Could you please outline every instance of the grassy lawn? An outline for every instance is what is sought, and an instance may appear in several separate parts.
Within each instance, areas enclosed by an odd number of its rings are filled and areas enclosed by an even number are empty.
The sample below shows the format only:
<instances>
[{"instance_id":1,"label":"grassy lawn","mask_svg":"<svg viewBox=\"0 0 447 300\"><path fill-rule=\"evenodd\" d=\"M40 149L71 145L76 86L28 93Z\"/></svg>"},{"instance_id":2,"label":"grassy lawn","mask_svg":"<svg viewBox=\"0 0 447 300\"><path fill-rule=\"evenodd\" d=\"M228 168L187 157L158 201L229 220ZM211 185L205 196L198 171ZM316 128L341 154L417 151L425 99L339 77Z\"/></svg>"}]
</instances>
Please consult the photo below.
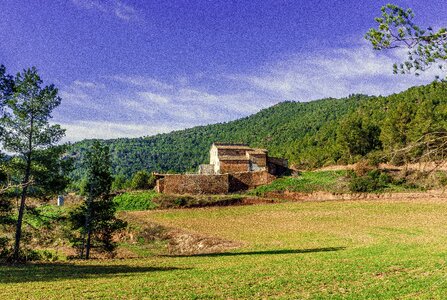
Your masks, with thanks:
<instances>
[{"instance_id":1,"label":"grassy lawn","mask_svg":"<svg viewBox=\"0 0 447 300\"><path fill-rule=\"evenodd\" d=\"M308 193L318 191L343 192L349 192L348 187L347 171L343 170L339 171L304 171L299 176L293 177L285 177L277 179L270 184L259 187L249 192L249 194L261 196L267 192L286 191L299 192Z\"/></svg>"},{"instance_id":2,"label":"grassy lawn","mask_svg":"<svg viewBox=\"0 0 447 300\"><path fill-rule=\"evenodd\" d=\"M291 299L378 299L444 299L447 294L447 199L420 199L411 201L397 200L313 202L271 204L263 205L138 212L126 212L139 220L147 220L201 234L213 236L243 243L243 248L225 253L178 257L160 256L139 259L75 262L68 264L40 264L18 267L0 266L0 299L66 299L83 298L116 299L160 298L169 299L238 299L245 298L260 299L264 298Z\"/></svg>"},{"instance_id":3,"label":"grassy lawn","mask_svg":"<svg viewBox=\"0 0 447 300\"><path fill-rule=\"evenodd\" d=\"M117 206L117 211L136 210L146 210L155 208L157 206L153 201L154 198L159 195L159 194L152 190L145 191L139 191L127 192L117 196L113 199Z\"/></svg>"},{"instance_id":4,"label":"grassy lawn","mask_svg":"<svg viewBox=\"0 0 447 300\"><path fill-rule=\"evenodd\" d=\"M278 178L268 185L261 186L247 192L247 194L259 196L263 196L268 195L269 192L281 192L286 191L291 192L304 193L321 192L319 191L334 193L350 193L354 192L350 188L351 176L347 170L337 170L335 171L304 171L298 176ZM380 193L386 192L390 193L419 191L423 190L421 187L409 185L403 182L397 182L390 177L390 181L385 183L382 187L367 192Z\"/></svg>"}]
</instances>

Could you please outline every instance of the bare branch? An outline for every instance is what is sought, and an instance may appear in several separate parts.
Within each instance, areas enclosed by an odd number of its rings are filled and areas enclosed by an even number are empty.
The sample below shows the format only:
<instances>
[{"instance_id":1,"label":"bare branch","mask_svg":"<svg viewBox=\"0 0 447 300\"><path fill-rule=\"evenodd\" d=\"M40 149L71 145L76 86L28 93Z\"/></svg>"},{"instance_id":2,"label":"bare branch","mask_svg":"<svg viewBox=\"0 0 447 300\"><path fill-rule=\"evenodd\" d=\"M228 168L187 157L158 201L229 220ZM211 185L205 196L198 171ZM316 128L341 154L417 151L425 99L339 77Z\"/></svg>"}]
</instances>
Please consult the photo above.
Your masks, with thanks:
<instances>
[{"instance_id":1,"label":"bare branch","mask_svg":"<svg viewBox=\"0 0 447 300\"><path fill-rule=\"evenodd\" d=\"M26 187L30 186L34 184L34 180L32 178L31 180L25 183L15 184L10 183L10 182L5 186L0 187L0 195L5 193L9 190L11 189L18 188L22 189L25 187Z\"/></svg>"}]
</instances>

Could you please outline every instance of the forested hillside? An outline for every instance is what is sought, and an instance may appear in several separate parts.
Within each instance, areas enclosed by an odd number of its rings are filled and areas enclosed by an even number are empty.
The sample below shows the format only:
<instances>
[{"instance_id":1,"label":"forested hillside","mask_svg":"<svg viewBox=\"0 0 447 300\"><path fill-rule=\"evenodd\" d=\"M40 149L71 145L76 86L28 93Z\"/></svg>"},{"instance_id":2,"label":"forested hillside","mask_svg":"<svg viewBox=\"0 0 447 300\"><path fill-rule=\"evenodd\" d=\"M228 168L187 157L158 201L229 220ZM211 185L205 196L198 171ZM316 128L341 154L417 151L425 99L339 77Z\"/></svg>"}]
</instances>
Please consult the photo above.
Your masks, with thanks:
<instances>
[{"instance_id":1,"label":"forested hillside","mask_svg":"<svg viewBox=\"0 0 447 300\"><path fill-rule=\"evenodd\" d=\"M139 170L163 172L172 171L179 172L194 171L199 164L208 162L209 148L213 141L246 143L254 147L267 148L271 156L280 156L289 159L290 163L309 168L336 163L349 163L367 155L383 156L420 138L423 134L434 131L443 131L447 126L447 83L434 83L426 86L412 88L404 92L385 97L374 97L362 95L354 95L340 99L325 99L309 102L284 102L263 110L256 114L232 122L203 126L147 137L106 140L111 149L114 174L122 174L128 177ZM87 140L73 144L70 152L77 158L81 158L84 151L93 141ZM76 168L74 177L79 178L82 172L82 168Z\"/></svg>"}]
</instances>

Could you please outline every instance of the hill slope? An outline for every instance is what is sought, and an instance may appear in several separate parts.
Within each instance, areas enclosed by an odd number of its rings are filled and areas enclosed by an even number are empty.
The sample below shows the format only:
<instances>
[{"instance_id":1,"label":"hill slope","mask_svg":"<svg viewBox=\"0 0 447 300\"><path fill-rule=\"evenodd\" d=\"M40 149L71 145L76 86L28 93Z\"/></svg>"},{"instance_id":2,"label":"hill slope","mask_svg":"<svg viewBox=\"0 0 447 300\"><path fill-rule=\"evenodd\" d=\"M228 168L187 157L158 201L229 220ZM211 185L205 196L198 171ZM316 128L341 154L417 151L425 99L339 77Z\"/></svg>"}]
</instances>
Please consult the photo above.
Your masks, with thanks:
<instances>
[{"instance_id":1,"label":"hill slope","mask_svg":"<svg viewBox=\"0 0 447 300\"><path fill-rule=\"evenodd\" d=\"M338 162L348 162L374 151L384 151L411 142L425 132L447 128L444 123L447 118L444 113L447 109L447 83L434 83L426 86L412 88L404 92L386 97L373 97L362 95L354 95L340 99L324 99L305 103L293 102L283 102L252 115L235 121L197 127L148 137L115 139L104 141L110 146L114 173L128 176L142 169L161 172L171 171L182 172L195 170L199 164L208 162L209 148L213 141L228 142L243 142L255 147L268 148L270 155L288 158L291 163L311 167ZM86 148L92 143L91 139L72 144L72 153L81 158ZM351 137L351 143L360 141L358 145L350 145L347 133L359 135ZM82 170L78 167L74 177L79 178ZM370 135L370 140L362 141Z\"/></svg>"},{"instance_id":2,"label":"hill slope","mask_svg":"<svg viewBox=\"0 0 447 300\"><path fill-rule=\"evenodd\" d=\"M206 163L209 159L209 149L211 144L216 141L225 142L240 142L247 143L252 146L269 148L271 155L286 156L287 152L286 144L302 139L306 134L315 133L326 123L336 121L348 113L353 111L369 98L365 96L353 96L345 99L327 99L305 103L291 102L284 102L263 110L256 114L232 122L201 126L174 132L147 137L137 138L123 138L104 141L110 146L112 156L114 173L129 175L141 169L146 169L150 171L166 171L170 170L178 172L193 170L201 163ZM75 155L82 156L83 151L92 143L91 139L73 144L72 150Z\"/></svg>"}]
</instances>

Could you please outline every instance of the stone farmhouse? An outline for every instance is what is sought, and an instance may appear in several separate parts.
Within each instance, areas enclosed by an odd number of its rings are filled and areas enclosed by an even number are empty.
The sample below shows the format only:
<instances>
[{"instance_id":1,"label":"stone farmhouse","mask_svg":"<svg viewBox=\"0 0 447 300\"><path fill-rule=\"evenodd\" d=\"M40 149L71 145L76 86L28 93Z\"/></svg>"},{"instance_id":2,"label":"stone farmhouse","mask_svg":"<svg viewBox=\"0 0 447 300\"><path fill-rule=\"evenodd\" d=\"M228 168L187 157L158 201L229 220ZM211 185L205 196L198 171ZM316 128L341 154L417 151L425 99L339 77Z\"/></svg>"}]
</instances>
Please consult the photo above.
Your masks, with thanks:
<instances>
[{"instance_id":1,"label":"stone farmhouse","mask_svg":"<svg viewBox=\"0 0 447 300\"><path fill-rule=\"evenodd\" d=\"M254 188L258 186L270 183L279 176L289 173L288 162L286 159L269 157L267 149L262 149L252 148L244 144L213 143L210 150L210 164L199 165L198 174L156 174L157 180L156 188L158 192L170 194L224 194Z\"/></svg>"},{"instance_id":2,"label":"stone farmhouse","mask_svg":"<svg viewBox=\"0 0 447 300\"><path fill-rule=\"evenodd\" d=\"M243 172L267 171L273 175L281 175L288 171L288 161L285 159L276 158L268 156L268 150L264 149L252 148L245 144L213 143L210 150L210 164L202 165L199 166L199 174L210 175Z\"/></svg>"}]
</instances>

